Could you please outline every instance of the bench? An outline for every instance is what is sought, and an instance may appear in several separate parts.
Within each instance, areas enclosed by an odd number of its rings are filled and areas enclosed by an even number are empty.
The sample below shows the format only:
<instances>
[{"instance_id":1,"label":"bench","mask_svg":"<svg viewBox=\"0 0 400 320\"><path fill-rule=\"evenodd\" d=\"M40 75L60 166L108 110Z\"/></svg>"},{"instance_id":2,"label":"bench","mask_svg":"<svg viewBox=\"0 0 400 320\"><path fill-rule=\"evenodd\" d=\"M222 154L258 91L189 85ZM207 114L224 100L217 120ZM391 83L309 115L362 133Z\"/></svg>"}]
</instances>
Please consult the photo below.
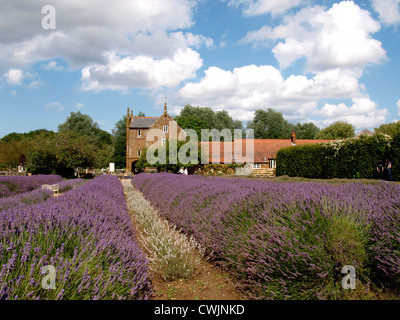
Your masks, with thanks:
<instances>
[{"instance_id":1,"label":"bench","mask_svg":"<svg viewBox=\"0 0 400 320\"><path fill-rule=\"evenodd\" d=\"M52 185L44 184L43 186L42 184L42 189L48 189L53 191L55 195L56 194L59 194L59 185L57 184Z\"/></svg>"}]
</instances>

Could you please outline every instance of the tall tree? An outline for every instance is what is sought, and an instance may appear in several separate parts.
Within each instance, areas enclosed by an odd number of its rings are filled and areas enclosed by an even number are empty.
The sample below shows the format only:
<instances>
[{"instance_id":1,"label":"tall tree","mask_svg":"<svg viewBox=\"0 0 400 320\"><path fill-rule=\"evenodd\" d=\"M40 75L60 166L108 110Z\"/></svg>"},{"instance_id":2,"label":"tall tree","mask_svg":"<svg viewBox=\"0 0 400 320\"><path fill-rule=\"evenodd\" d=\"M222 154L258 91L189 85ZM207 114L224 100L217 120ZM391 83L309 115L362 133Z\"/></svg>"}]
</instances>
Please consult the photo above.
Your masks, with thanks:
<instances>
[{"instance_id":1,"label":"tall tree","mask_svg":"<svg viewBox=\"0 0 400 320\"><path fill-rule=\"evenodd\" d=\"M267 111L260 109L255 111L254 119L247 124L247 129L254 129L254 139L289 139L291 135L291 130L293 126L288 123L284 118L282 113L276 111L268 107Z\"/></svg>"},{"instance_id":2,"label":"tall tree","mask_svg":"<svg viewBox=\"0 0 400 320\"><path fill-rule=\"evenodd\" d=\"M98 125L89 115L83 114L79 111L77 112L71 112L69 117L66 120L66 121L58 126L58 131L60 132L73 131L81 135L91 138L100 146L104 144L111 145L112 143L112 135L109 133L100 129Z\"/></svg>"},{"instance_id":3,"label":"tall tree","mask_svg":"<svg viewBox=\"0 0 400 320\"><path fill-rule=\"evenodd\" d=\"M127 122L127 115L124 115L115 125L114 129L112 130L113 138L114 151L112 157L112 161L117 169L125 168L126 164L126 142L127 130L126 126Z\"/></svg>"},{"instance_id":4,"label":"tall tree","mask_svg":"<svg viewBox=\"0 0 400 320\"><path fill-rule=\"evenodd\" d=\"M220 131L224 129L229 129L233 133L234 129L243 129L242 121L237 120L233 120L226 110L218 111L216 112L210 108L206 107L194 107L190 105L186 105L181 111L179 116L174 118L182 129L191 129L196 131L198 135L199 141L201 138L201 130L204 129L213 130L211 129L216 129Z\"/></svg>"},{"instance_id":5,"label":"tall tree","mask_svg":"<svg viewBox=\"0 0 400 320\"><path fill-rule=\"evenodd\" d=\"M61 175L64 177L73 177L75 168L83 168L96 166L96 158L98 150L94 144L92 139L72 131L66 131L58 134L51 138L41 135L35 138L32 142L31 147L27 153L26 159L26 164L29 171L36 174L45 174L56 173Z\"/></svg>"},{"instance_id":6,"label":"tall tree","mask_svg":"<svg viewBox=\"0 0 400 320\"><path fill-rule=\"evenodd\" d=\"M355 133L354 127L350 124L343 121L337 121L319 132L316 136L317 139L339 140L354 137Z\"/></svg>"},{"instance_id":7,"label":"tall tree","mask_svg":"<svg viewBox=\"0 0 400 320\"><path fill-rule=\"evenodd\" d=\"M379 132L385 134L387 134L393 137L397 132L400 132L400 122L391 122L393 123L383 124L379 126L380 127L373 129L376 131L374 132Z\"/></svg>"},{"instance_id":8,"label":"tall tree","mask_svg":"<svg viewBox=\"0 0 400 320\"><path fill-rule=\"evenodd\" d=\"M306 123L302 124L298 123L297 124L293 129L295 131L297 139L315 139L316 136L320 130L315 124L311 123Z\"/></svg>"}]
</instances>

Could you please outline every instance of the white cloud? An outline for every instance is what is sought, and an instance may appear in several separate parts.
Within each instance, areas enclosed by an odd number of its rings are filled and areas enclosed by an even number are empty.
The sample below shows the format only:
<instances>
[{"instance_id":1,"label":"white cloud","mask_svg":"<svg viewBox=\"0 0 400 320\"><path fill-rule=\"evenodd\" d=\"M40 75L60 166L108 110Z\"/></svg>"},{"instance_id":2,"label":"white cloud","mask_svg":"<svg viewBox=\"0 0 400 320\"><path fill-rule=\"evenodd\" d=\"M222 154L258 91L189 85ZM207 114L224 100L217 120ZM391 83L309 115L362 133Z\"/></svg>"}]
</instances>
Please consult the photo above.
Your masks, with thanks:
<instances>
[{"instance_id":1,"label":"white cloud","mask_svg":"<svg viewBox=\"0 0 400 320\"><path fill-rule=\"evenodd\" d=\"M254 16L269 13L273 15L277 15L282 14L295 7L299 6L303 1L301 0L222 0L224 1L228 1L228 5L235 6L244 6L243 13L246 16Z\"/></svg>"},{"instance_id":2,"label":"white cloud","mask_svg":"<svg viewBox=\"0 0 400 320\"><path fill-rule=\"evenodd\" d=\"M78 109L80 109L84 107L84 104L82 103L76 103L74 107Z\"/></svg>"},{"instance_id":3,"label":"white cloud","mask_svg":"<svg viewBox=\"0 0 400 320\"><path fill-rule=\"evenodd\" d=\"M48 62L47 64L43 65L43 68L46 70L60 71L64 70L64 67L59 65L58 65L57 61L53 61L55 60Z\"/></svg>"},{"instance_id":4,"label":"white cloud","mask_svg":"<svg viewBox=\"0 0 400 320\"><path fill-rule=\"evenodd\" d=\"M17 95L17 91L13 90L10 91L10 92L14 99Z\"/></svg>"},{"instance_id":5,"label":"white cloud","mask_svg":"<svg viewBox=\"0 0 400 320\"><path fill-rule=\"evenodd\" d=\"M372 128L384 123L386 118L389 114L389 112L386 108L382 109L378 109L377 104L370 100L369 96L360 96L362 97L352 98L353 105L350 107L343 103L336 105L330 104L326 104L319 110L314 111L312 115L322 116L324 120L318 122L324 127L329 125L337 121L344 121L353 124L357 129Z\"/></svg>"},{"instance_id":6,"label":"white cloud","mask_svg":"<svg viewBox=\"0 0 400 320\"><path fill-rule=\"evenodd\" d=\"M46 110L50 110L53 109L57 111L63 111L65 108L66 107L59 102L51 102L46 105Z\"/></svg>"},{"instance_id":7,"label":"white cloud","mask_svg":"<svg viewBox=\"0 0 400 320\"><path fill-rule=\"evenodd\" d=\"M217 67L208 67L203 78L196 82L186 83L176 94L174 100L179 106L189 103L210 107L216 110L226 109L233 117L244 121L253 119L254 110L272 108L283 113L290 122L314 122L322 127L338 120L344 120L353 124L357 129L372 128L384 122L389 110L380 107L370 99L364 85L359 82L367 65L375 63L379 63L386 58L386 53L380 42L372 38L372 34L380 30L380 24L372 18L369 12L360 8L352 1L344 1L333 5L330 9L320 6L306 7L294 14L284 17L282 23L274 28L265 26L256 31L248 33L243 42L270 46L274 42L272 51L282 68L286 68L300 59L305 59L307 74L291 75L284 77L280 70L268 65L260 66L251 65L231 70L224 70ZM323 102L342 99L343 103L331 104Z\"/></svg>"},{"instance_id":8,"label":"white cloud","mask_svg":"<svg viewBox=\"0 0 400 320\"><path fill-rule=\"evenodd\" d=\"M89 90L98 91L106 89L117 90L125 90L132 86L137 87L156 89L162 87L174 87L178 85L183 81L195 77L195 73L202 65L202 60L197 52L189 48L184 50L178 49L171 58L157 59L147 56L128 57L122 58L113 53L107 54L107 64L89 66L82 70L82 78L84 90Z\"/></svg>"},{"instance_id":9,"label":"white cloud","mask_svg":"<svg viewBox=\"0 0 400 320\"><path fill-rule=\"evenodd\" d=\"M21 85L24 78L24 74L22 70L20 69L12 69L8 70L4 75L4 76L6 80L9 85Z\"/></svg>"},{"instance_id":10,"label":"white cloud","mask_svg":"<svg viewBox=\"0 0 400 320\"><path fill-rule=\"evenodd\" d=\"M400 117L400 98L397 102L397 108L398 114Z\"/></svg>"},{"instance_id":11,"label":"white cloud","mask_svg":"<svg viewBox=\"0 0 400 320\"><path fill-rule=\"evenodd\" d=\"M358 80L359 74L348 70L336 69L319 73L310 78L304 75L292 75L285 79L279 70L271 66L259 66L251 65L227 71L216 67L211 67L205 71L205 75L198 83L188 83L178 91L174 99L176 103L183 105L189 102L193 104L211 107L215 110L226 110L235 118L245 121L253 119L255 109L263 109L272 108L283 113L288 120L301 122L310 121L317 117L326 117L327 122L336 119L346 119L351 122L358 128L368 127L382 122L388 113L387 109L381 109L362 91ZM343 103L336 106L327 104L318 111L319 101L330 99L353 99L353 104L350 108Z\"/></svg>"},{"instance_id":12,"label":"white cloud","mask_svg":"<svg viewBox=\"0 0 400 320\"><path fill-rule=\"evenodd\" d=\"M295 14L284 17L284 23L274 28L265 26L256 31L249 32L243 40L243 43L266 44L272 41L279 41L272 50L282 69L288 67L301 58L306 58L307 71L321 71L338 68L362 68L371 63L379 63L387 57L380 41L373 39L370 35L380 30L380 24L372 18L369 12L362 9L352 1L344 1L333 5L330 9L319 6L304 8Z\"/></svg>"},{"instance_id":13,"label":"white cloud","mask_svg":"<svg viewBox=\"0 0 400 320\"><path fill-rule=\"evenodd\" d=\"M400 0L370 0L375 11L379 13L379 17L382 22L387 25L399 25L400 23Z\"/></svg>"},{"instance_id":14,"label":"white cloud","mask_svg":"<svg viewBox=\"0 0 400 320\"><path fill-rule=\"evenodd\" d=\"M49 3L44 0L33 1L21 0L8 3L0 2L0 74L10 68L23 70L35 62L47 61L43 68L50 70L61 71L63 67L57 64L56 59L61 59L68 63L68 67L88 70L101 72L101 77L96 77L97 84L94 88L107 88L117 74L106 74L107 69L111 71L109 56L123 57L120 64L136 62L145 57L157 63L145 62L145 68L164 66L167 62L172 61L177 64L171 70L181 69L181 63L173 58L178 52L185 52L190 49L196 50L204 46L210 49L213 45L213 40L204 36L182 31L193 25L193 12L197 1L189 0L173 0L169 1L149 0L116 0L111 4L109 0L72 0L68 1L53 0L51 4L56 8L57 30L45 30L41 28L41 20L44 16L41 12L42 7ZM130 78L131 74L120 74L115 87L119 87L122 79ZM186 79L180 70L178 77L181 81ZM127 68L126 72L132 72L131 68ZM150 70L151 75L158 70ZM85 83L85 90L90 87ZM129 86L126 82L122 87ZM191 69L187 74L192 75Z\"/></svg>"}]
</instances>

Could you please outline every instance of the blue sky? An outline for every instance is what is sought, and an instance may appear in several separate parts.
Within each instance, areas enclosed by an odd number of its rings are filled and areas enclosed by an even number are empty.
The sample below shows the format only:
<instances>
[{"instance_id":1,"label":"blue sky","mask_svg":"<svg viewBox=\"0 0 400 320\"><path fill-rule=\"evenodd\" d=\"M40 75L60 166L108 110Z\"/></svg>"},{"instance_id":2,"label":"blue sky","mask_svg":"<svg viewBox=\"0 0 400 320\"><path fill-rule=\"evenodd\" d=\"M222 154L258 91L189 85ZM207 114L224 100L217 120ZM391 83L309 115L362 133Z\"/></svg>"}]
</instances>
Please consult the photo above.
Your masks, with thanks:
<instances>
[{"instance_id":1,"label":"blue sky","mask_svg":"<svg viewBox=\"0 0 400 320\"><path fill-rule=\"evenodd\" d=\"M137 113L142 110L148 116L161 116L166 96L170 114L175 115L186 104L209 107L215 110L227 110L234 118L245 122L252 119L255 110L273 108L283 113L286 119L294 123L312 122L322 128L338 120L344 120L354 125L357 131L400 119L399 48L400 0L324 1L302 0L80 0L62 1L0 0L0 137L12 132L25 132L43 128L56 131L58 124L63 123L70 113L80 111L91 116L102 129L110 132L129 106ZM41 10L47 5L53 6L54 12ZM42 27L54 21L55 29Z\"/></svg>"}]
</instances>

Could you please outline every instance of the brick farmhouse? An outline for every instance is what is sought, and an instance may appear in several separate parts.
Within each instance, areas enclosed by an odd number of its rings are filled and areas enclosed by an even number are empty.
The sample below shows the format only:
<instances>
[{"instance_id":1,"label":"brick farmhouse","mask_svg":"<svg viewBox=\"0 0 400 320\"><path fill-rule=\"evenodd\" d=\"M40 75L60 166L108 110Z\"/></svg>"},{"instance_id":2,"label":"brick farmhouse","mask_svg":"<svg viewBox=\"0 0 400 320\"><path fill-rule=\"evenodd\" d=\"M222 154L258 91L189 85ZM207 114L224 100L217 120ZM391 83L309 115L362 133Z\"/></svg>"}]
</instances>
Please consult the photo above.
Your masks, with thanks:
<instances>
[{"instance_id":1,"label":"brick farmhouse","mask_svg":"<svg viewBox=\"0 0 400 320\"><path fill-rule=\"evenodd\" d=\"M134 117L132 112L128 107L127 114L127 127L126 168L129 173L135 172L135 164L139 159L144 149L156 142L147 140L146 138L150 130L155 129L162 130L163 136L161 144L164 144L166 140L173 137L170 134L178 135L173 138L179 137L183 130L167 112L167 106L165 103L164 108L164 113L159 117ZM322 143L332 141L328 140L297 139L294 130L290 139L254 139L254 153L246 154L246 144L248 140L240 140L242 147L242 162L244 158L247 164L247 168L250 170L249 174L258 175L267 175L271 176L275 175L276 161L276 155L279 150L291 146ZM206 150L209 155L209 164L226 164L235 163L234 142L223 142L200 142L202 150ZM227 160L225 158L226 154L225 149L232 153ZM213 149L219 150L219 152L213 152ZM171 125L175 128L170 129Z\"/></svg>"}]
</instances>

